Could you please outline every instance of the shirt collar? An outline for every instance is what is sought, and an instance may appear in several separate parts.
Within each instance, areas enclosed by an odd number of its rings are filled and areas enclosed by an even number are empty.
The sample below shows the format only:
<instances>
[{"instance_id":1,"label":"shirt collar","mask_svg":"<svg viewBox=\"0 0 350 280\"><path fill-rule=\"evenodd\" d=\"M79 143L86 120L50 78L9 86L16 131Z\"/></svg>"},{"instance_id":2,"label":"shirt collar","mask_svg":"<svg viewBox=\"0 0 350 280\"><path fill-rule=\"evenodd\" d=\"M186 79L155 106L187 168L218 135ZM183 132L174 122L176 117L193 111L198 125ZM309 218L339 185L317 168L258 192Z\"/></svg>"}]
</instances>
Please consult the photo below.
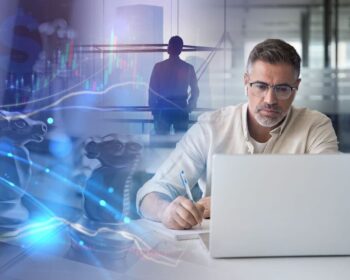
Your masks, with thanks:
<instances>
[{"instance_id":1,"label":"shirt collar","mask_svg":"<svg viewBox=\"0 0 350 280\"><path fill-rule=\"evenodd\" d=\"M244 103L242 107L242 122L243 134L246 141L248 141L249 137L248 127L247 122L247 117L248 103Z\"/></svg>"}]
</instances>

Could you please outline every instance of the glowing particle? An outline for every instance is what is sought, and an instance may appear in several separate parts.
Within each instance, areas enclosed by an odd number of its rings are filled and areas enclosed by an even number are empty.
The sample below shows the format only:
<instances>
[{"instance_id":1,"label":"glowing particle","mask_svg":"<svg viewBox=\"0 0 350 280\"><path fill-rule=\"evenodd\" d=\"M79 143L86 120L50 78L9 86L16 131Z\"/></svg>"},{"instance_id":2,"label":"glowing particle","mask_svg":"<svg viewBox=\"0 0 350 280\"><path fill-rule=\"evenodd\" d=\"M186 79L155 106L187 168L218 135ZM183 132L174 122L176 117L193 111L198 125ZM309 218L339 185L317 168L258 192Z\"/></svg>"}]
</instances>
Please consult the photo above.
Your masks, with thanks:
<instances>
[{"instance_id":1,"label":"glowing particle","mask_svg":"<svg viewBox=\"0 0 350 280\"><path fill-rule=\"evenodd\" d=\"M131 223L129 222L131 221L129 217L125 216L127 217L123 217L125 218L123 220L125 224Z\"/></svg>"},{"instance_id":2,"label":"glowing particle","mask_svg":"<svg viewBox=\"0 0 350 280\"><path fill-rule=\"evenodd\" d=\"M8 182L9 185L13 187L16 185L12 182Z\"/></svg>"},{"instance_id":3,"label":"glowing particle","mask_svg":"<svg viewBox=\"0 0 350 280\"><path fill-rule=\"evenodd\" d=\"M114 192L114 188L113 187L109 187L108 189L108 193L113 193Z\"/></svg>"},{"instance_id":4,"label":"glowing particle","mask_svg":"<svg viewBox=\"0 0 350 280\"><path fill-rule=\"evenodd\" d=\"M7 153L8 158L9 157L13 157L13 155L10 151L9 153Z\"/></svg>"},{"instance_id":5,"label":"glowing particle","mask_svg":"<svg viewBox=\"0 0 350 280\"><path fill-rule=\"evenodd\" d=\"M80 246L84 246L84 241L80 240L79 243Z\"/></svg>"},{"instance_id":6,"label":"glowing particle","mask_svg":"<svg viewBox=\"0 0 350 280\"><path fill-rule=\"evenodd\" d=\"M45 170L46 173L49 173L50 171L49 167L48 169L47 167Z\"/></svg>"},{"instance_id":7,"label":"glowing particle","mask_svg":"<svg viewBox=\"0 0 350 280\"><path fill-rule=\"evenodd\" d=\"M101 205L99 206L105 207L107 204L105 200L100 200L99 204Z\"/></svg>"},{"instance_id":8,"label":"glowing particle","mask_svg":"<svg viewBox=\"0 0 350 280\"><path fill-rule=\"evenodd\" d=\"M54 123L54 119L52 117L48 117L50 118L47 118L47 123L51 125L52 124Z\"/></svg>"}]
</instances>

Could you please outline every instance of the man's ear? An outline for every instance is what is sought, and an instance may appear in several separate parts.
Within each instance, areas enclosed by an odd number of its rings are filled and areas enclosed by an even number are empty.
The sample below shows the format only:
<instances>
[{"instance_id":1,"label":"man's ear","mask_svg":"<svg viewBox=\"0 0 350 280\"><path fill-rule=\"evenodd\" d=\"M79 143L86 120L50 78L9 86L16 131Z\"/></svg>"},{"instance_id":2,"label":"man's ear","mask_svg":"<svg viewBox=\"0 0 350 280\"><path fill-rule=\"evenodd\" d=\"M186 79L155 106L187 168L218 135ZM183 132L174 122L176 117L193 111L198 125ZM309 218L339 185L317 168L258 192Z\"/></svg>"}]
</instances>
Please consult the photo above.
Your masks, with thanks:
<instances>
[{"instance_id":1,"label":"man's ear","mask_svg":"<svg viewBox=\"0 0 350 280\"><path fill-rule=\"evenodd\" d=\"M301 79L300 78L298 79L297 80L295 84L295 86L298 90L299 88L299 84L300 86ZM297 92L295 89L292 93L292 99L293 101L295 97L297 93Z\"/></svg>"},{"instance_id":2,"label":"man's ear","mask_svg":"<svg viewBox=\"0 0 350 280\"><path fill-rule=\"evenodd\" d=\"M245 73L244 76L244 85L247 86L249 82L249 77L247 73Z\"/></svg>"},{"instance_id":3,"label":"man's ear","mask_svg":"<svg viewBox=\"0 0 350 280\"><path fill-rule=\"evenodd\" d=\"M248 96L248 89L249 77L247 73L245 73L244 76L244 83L245 91L245 95Z\"/></svg>"}]
</instances>

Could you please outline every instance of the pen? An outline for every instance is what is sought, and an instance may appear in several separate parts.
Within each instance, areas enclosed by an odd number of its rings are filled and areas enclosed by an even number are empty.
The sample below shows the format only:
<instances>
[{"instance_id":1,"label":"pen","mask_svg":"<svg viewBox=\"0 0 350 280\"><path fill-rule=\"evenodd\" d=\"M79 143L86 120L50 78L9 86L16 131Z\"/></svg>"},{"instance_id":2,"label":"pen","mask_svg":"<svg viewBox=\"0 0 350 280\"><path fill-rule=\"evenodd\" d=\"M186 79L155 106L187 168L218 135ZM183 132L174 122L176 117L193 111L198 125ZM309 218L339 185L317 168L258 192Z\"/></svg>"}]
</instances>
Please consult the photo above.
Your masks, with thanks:
<instances>
[{"instance_id":1,"label":"pen","mask_svg":"<svg viewBox=\"0 0 350 280\"><path fill-rule=\"evenodd\" d=\"M183 186L185 187L186 193L188 197L192 202L193 204L194 202L194 200L192 195L191 190L189 186L188 181L185 174L183 170L180 172L180 176ZM201 227L201 222L199 224Z\"/></svg>"},{"instance_id":2,"label":"pen","mask_svg":"<svg viewBox=\"0 0 350 280\"><path fill-rule=\"evenodd\" d=\"M181 180L184 187L185 187L186 193L189 199L193 202L194 202L194 200L189 186L188 181L183 170L180 173Z\"/></svg>"}]
</instances>

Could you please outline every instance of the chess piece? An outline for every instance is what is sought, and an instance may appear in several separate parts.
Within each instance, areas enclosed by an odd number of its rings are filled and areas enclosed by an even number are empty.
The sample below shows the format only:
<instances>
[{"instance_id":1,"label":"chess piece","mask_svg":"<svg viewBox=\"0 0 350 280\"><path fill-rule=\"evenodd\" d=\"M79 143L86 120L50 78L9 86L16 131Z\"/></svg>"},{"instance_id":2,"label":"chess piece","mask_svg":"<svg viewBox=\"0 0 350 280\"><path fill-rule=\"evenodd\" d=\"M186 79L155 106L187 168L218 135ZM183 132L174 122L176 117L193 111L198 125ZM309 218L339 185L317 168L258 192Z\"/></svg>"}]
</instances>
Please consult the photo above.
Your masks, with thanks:
<instances>
[{"instance_id":1,"label":"chess piece","mask_svg":"<svg viewBox=\"0 0 350 280\"><path fill-rule=\"evenodd\" d=\"M24 116L17 112L0 111L0 231L10 230L25 222L28 218L29 214L27 209L23 206L21 200L25 192L31 177L31 162L29 154L25 144L32 141L37 142L41 142L44 138L47 128L43 122L33 120Z\"/></svg>"},{"instance_id":2,"label":"chess piece","mask_svg":"<svg viewBox=\"0 0 350 280\"><path fill-rule=\"evenodd\" d=\"M128 216L130 208L130 192L131 178L139 159L141 150L141 145L132 141L123 141L117 134L112 134L101 138L97 138L88 140L85 146L86 156L91 159L96 159L100 161L101 166L94 170L87 182L84 192L84 208L86 216L91 220L111 223L122 221L125 216Z\"/></svg>"},{"instance_id":3,"label":"chess piece","mask_svg":"<svg viewBox=\"0 0 350 280\"><path fill-rule=\"evenodd\" d=\"M142 146L129 138L115 134L111 134L100 138L92 138L86 141L85 148L86 156L90 159L96 159L100 162L100 166L95 169L87 181L83 194L83 215L79 222L82 227L89 232L94 232L96 233L93 237L83 232L76 232L72 236L73 246L78 247L87 248L91 251L106 254L111 254L119 258L125 255L127 249L131 246L133 242L117 234L121 230L125 231L127 227L125 220L129 218L130 204L130 190L132 182L132 177L140 157ZM107 230L98 234L97 232L102 229ZM79 240L75 237L78 236Z\"/></svg>"}]
</instances>

